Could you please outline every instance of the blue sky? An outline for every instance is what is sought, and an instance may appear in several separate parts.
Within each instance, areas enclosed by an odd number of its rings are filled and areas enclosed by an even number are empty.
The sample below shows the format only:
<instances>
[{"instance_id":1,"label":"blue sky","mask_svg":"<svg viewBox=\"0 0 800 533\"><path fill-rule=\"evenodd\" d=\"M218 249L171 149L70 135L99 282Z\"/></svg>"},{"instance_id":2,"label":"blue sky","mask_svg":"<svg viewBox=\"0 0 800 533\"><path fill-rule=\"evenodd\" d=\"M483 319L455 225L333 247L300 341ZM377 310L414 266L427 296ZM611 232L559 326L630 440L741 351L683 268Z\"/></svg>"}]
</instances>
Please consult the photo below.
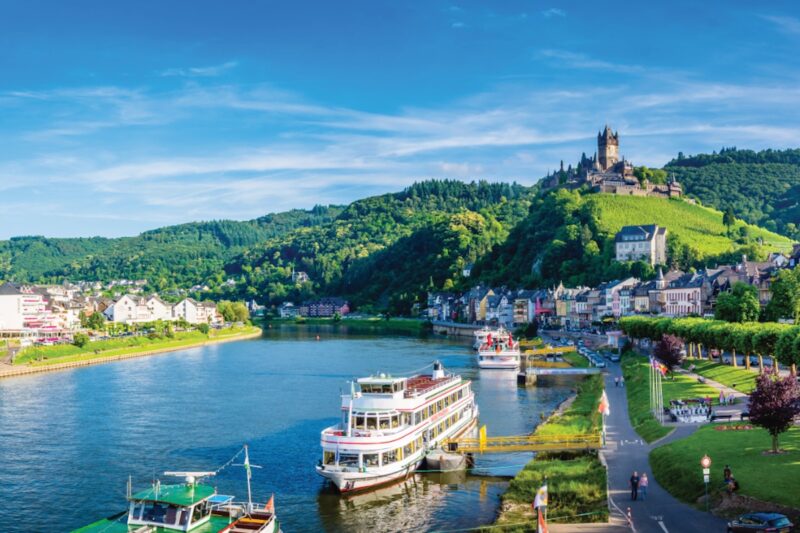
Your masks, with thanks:
<instances>
[{"instance_id":1,"label":"blue sky","mask_svg":"<svg viewBox=\"0 0 800 533\"><path fill-rule=\"evenodd\" d=\"M167 224L223 218L246 219L291 208L352 201L363 196L396 190L424 178L491 179L532 184L549 170L594 151L596 133L606 122L621 133L621 153L636 164L660 166L681 151L688 154L735 146L754 149L800 147L800 5L795 2L613 2L514 0L491 2L420 0L313 1L69 1L4 0L0 26L0 237L34 234L53 236L130 235Z\"/></svg>"}]
</instances>

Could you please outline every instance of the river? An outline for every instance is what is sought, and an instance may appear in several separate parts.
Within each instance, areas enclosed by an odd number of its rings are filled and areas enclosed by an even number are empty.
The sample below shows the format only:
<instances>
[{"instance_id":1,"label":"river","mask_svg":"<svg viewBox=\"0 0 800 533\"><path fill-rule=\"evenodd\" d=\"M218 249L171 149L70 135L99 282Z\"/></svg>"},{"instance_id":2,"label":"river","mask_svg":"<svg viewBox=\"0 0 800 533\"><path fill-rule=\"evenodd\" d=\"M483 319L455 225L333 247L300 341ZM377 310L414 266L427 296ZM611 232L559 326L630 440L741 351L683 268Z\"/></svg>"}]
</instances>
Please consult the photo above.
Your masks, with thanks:
<instances>
[{"instance_id":1,"label":"river","mask_svg":"<svg viewBox=\"0 0 800 533\"><path fill-rule=\"evenodd\" d=\"M351 332L338 326L284 326L267 331L263 338L216 345L78 369L0 381L0 531L7 533L67 531L125 509L125 485L130 474L136 488L146 488L157 474L165 470L215 470L248 442L252 463L263 467L253 470L254 499L263 502L273 493L284 532L445 531L491 523L497 512L500 498L511 476L530 458L530 453L478 457L476 474L418 474L406 482L346 499L332 492L313 470L320 455L319 430L338 421L340 392L350 379L377 372L399 373L420 368L438 358L447 369L473 379L482 420L491 435L526 433L570 393L568 387L518 388L512 372L480 372L465 340ZM221 493L246 496L243 469L231 465L213 479Z\"/></svg>"}]
</instances>

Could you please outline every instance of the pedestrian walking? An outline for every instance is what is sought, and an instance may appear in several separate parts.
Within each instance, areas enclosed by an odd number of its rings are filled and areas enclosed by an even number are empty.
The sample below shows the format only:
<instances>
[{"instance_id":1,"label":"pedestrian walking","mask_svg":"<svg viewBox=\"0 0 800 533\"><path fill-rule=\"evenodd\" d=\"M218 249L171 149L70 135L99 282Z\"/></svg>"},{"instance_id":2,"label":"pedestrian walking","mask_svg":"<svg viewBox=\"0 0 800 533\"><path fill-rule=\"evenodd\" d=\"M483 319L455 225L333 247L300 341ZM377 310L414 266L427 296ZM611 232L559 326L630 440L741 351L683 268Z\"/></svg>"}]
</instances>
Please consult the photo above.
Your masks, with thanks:
<instances>
[{"instance_id":1,"label":"pedestrian walking","mask_svg":"<svg viewBox=\"0 0 800 533\"><path fill-rule=\"evenodd\" d=\"M615 383L615 387L619 387L619 377L615 377L614 381Z\"/></svg>"},{"instance_id":2,"label":"pedestrian walking","mask_svg":"<svg viewBox=\"0 0 800 533\"><path fill-rule=\"evenodd\" d=\"M637 500L638 495L638 491L640 480L640 476L639 478L638 472L634 471L630 479L631 497L632 500Z\"/></svg>"},{"instance_id":3,"label":"pedestrian walking","mask_svg":"<svg viewBox=\"0 0 800 533\"><path fill-rule=\"evenodd\" d=\"M646 500L647 490L649 483L648 477L646 473L642 473L639 483L639 491L642 500Z\"/></svg>"},{"instance_id":4,"label":"pedestrian walking","mask_svg":"<svg viewBox=\"0 0 800 533\"><path fill-rule=\"evenodd\" d=\"M624 376L620 376L619 378L620 382L620 387L623 387L624 389Z\"/></svg>"},{"instance_id":5,"label":"pedestrian walking","mask_svg":"<svg viewBox=\"0 0 800 533\"><path fill-rule=\"evenodd\" d=\"M730 466L726 464L723 471L723 477L724 481L726 484L731 480L732 476L732 472Z\"/></svg>"}]
</instances>

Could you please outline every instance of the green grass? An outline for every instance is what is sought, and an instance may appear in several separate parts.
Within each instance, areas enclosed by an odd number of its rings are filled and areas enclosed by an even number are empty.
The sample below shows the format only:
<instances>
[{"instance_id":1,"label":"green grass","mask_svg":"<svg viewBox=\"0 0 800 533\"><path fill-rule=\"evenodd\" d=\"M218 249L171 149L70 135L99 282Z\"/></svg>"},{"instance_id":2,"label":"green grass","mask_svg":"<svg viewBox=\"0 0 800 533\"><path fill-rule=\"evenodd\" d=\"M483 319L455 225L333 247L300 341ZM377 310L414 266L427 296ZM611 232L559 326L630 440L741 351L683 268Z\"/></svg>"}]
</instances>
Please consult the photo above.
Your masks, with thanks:
<instances>
[{"instance_id":1,"label":"green grass","mask_svg":"<svg viewBox=\"0 0 800 533\"><path fill-rule=\"evenodd\" d=\"M155 350L170 348L188 347L202 344L209 341L258 333L259 329L252 326L227 328L220 330L212 330L206 335L198 331L176 332L173 338L161 338L151 339L147 337L130 337L93 342L81 347L69 344L63 345L32 347L23 350L14 361L15 365L29 364L35 366L39 366L96 359L122 355L128 355Z\"/></svg>"},{"instance_id":2,"label":"green grass","mask_svg":"<svg viewBox=\"0 0 800 533\"><path fill-rule=\"evenodd\" d=\"M573 367L582 368L586 368L590 366L589 360L576 352L570 352L568 353L564 353L562 357L566 362L570 363Z\"/></svg>"},{"instance_id":3,"label":"green grass","mask_svg":"<svg viewBox=\"0 0 800 533\"><path fill-rule=\"evenodd\" d=\"M713 460L709 488L713 495L719 494L723 482L722 471L726 464L730 465L734 477L739 481L741 494L766 501L800 508L800 427L794 427L780 437L780 448L789 452L779 455L765 455L761 452L771 449L771 438L765 430L759 428L745 431L718 431L714 426L741 425L741 423L713 425L703 427L688 437L653 450L650 455L650 463L657 481L677 498L695 504L704 492L699 462L703 454L708 454Z\"/></svg>"},{"instance_id":4,"label":"green grass","mask_svg":"<svg viewBox=\"0 0 800 533\"><path fill-rule=\"evenodd\" d=\"M644 224L656 224L668 228L669 233L698 252L699 259L731 252L740 246L727 236L727 229L722 223L722 213L713 209L690 204L680 200L666 200L658 198L625 196L606 194L598 194L588 197L588 201L597 205L600 209L600 227L612 236L625 225ZM742 226L748 227L750 237L754 240L761 238L768 250L788 251L791 247L791 241L787 238L758 227L738 221L733 231L738 234L738 228Z\"/></svg>"},{"instance_id":5,"label":"green grass","mask_svg":"<svg viewBox=\"0 0 800 533\"><path fill-rule=\"evenodd\" d=\"M711 361L705 360L689 359L684 365L685 369L694 364L693 372L712 380L747 394L751 393L755 388L755 383L758 372L749 371L744 368L721 364Z\"/></svg>"},{"instance_id":6,"label":"green grass","mask_svg":"<svg viewBox=\"0 0 800 533\"><path fill-rule=\"evenodd\" d=\"M650 413L649 363L647 358L628 352L622 357L622 366L625 383L628 406L628 412L631 423L639 435L647 442L652 442L669 434L673 429L661 425ZM671 399L689 399L710 396L714 402L718 396L717 390L707 385L700 383L694 378L679 374L673 374L674 379L666 378L662 380L663 405L668 406Z\"/></svg>"},{"instance_id":7,"label":"green grass","mask_svg":"<svg viewBox=\"0 0 800 533\"><path fill-rule=\"evenodd\" d=\"M606 468L600 463L596 452L566 452L562 453L540 453L515 476L503 497L504 510L491 530L522 532L535 531L534 517L530 507L536 492L543 482L544 478L548 478L549 499L548 517L572 517L559 522L569 523L580 522L603 522L608 520ZM603 386L602 376L596 375L585 379L578 387L577 395L571 406L562 414L551 418L536 430L536 435L579 434L599 431L602 422L597 407Z\"/></svg>"}]
</instances>

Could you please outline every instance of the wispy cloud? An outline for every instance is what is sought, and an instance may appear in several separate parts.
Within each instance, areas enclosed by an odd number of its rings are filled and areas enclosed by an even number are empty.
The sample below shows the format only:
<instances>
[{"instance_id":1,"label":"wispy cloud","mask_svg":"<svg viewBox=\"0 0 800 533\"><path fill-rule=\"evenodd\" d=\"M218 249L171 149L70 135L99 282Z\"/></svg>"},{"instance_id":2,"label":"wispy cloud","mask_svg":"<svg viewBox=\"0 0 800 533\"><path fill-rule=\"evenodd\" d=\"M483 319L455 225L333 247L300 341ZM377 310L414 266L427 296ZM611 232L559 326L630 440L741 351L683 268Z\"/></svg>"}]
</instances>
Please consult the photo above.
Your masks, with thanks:
<instances>
[{"instance_id":1,"label":"wispy cloud","mask_svg":"<svg viewBox=\"0 0 800 533\"><path fill-rule=\"evenodd\" d=\"M761 18L773 24L782 32L792 34L800 34L800 19L795 17L787 16L761 15Z\"/></svg>"},{"instance_id":2,"label":"wispy cloud","mask_svg":"<svg viewBox=\"0 0 800 533\"><path fill-rule=\"evenodd\" d=\"M451 28L458 29L462 29L467 27L465 23L460 21L456 21L451 24Z\"/></svg>"},{"instance_id":3,"label":"wispy cloud","mask_svg":"<svg viewBox=\"0 0 800 533\"><path fill-rule=\"evenodd\" d=\"M549 8L540 12L545 18L560 17L566 17L567 14L565 10L558 8Z\"/></svg>"},{"instance_id":4,"label":"wispy cloud","mask_svg":"<svg viewBox=\"0 0 800 533\"><path fill-rule=\"evenodd\" d=\"M643 73L646 69L641 66L616 63L594 58L585 54L556 49L545 49L538 52L539 57L552 60L561 65L571 68L581 69L604 70L612 72L637 73Z\"/></svg>"},{"instance_id":5,"label":"wispy cloud","mask_svg":"<svg viewBox=\"0 0 800 533\"><path fill-rule=\"evenodd\" d=\"M228 71L235 68L239 63L235 61L230 61L217 65L198 67L179 67L166 69L160 72L160 75L166 77L176 76L181 77L214 77L219 76Z\"/></svg>"}]
</instances>

